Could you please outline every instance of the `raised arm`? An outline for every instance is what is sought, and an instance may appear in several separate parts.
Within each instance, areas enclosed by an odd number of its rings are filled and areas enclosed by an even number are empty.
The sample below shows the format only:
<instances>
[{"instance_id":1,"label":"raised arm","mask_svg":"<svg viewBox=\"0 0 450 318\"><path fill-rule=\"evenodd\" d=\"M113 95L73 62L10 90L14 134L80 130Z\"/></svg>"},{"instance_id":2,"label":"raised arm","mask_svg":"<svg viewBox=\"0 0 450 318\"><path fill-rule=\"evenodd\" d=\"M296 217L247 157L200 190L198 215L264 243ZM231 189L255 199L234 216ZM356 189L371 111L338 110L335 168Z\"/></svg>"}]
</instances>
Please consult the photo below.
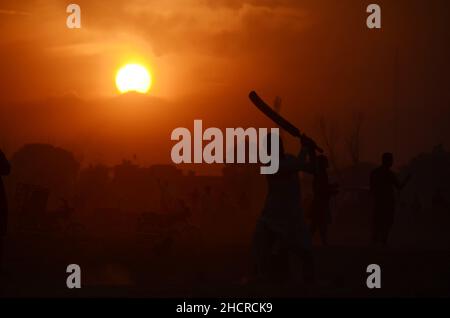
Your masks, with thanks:
<instances>
[{"instance_id":1,"label":"raised arm","mask_svg":"<svg viewBox=\"0 0 450 318\"><path fill-rule=\"evenodd\" d=\"M310 139L306 136L300 139L301 145L300 151L296 157L292 156L280 160L279 173L294 172L302 171L310 173L314 173L315 157L315 153L314 149L309 141Z\"/></svg>"}]
</instances>

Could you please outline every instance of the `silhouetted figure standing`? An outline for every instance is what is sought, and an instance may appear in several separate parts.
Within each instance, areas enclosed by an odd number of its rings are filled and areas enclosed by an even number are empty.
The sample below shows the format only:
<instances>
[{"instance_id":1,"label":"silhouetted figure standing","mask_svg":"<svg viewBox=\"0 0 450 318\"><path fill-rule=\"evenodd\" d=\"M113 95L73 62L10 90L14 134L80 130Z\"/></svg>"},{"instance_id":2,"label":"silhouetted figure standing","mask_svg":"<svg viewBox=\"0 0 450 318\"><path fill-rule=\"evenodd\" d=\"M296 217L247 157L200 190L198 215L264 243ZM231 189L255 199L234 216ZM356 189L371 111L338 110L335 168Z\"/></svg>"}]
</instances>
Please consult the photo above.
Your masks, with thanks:
<instances>
[{"instance_id":1,"label":"silhouetted figure standing","mask_svg":"<svg viewBox=\"0 0 450 318\"><path fill-rule=\"evenodd\" d=\"M318 230L320 234L321 240L323 245L328 245L328 226L331 222L331 217L330 200L332 196L337 194L337 184L329 184L328 171L327 171L329 167L328 160L326 156L321 155L316 158L316 162L314 174L313 189L313 197L311 221L311 236Z\"/></svg>"},{"instance_id":2,"label":"silhouetted figure standing","mask_svg":"<svg viewBox=\"0 0 450 318\"><path fill-rule=\"evenodd\" d=\"M0 265L2 265L3 261L4 239L7 229L8 209L7 204L7 200L5 191L1 177L9 175L10 171L10 165L8 161L2 151L0 149Z\"/></svg>"},{"instance_id":3,"label":"silhouetted figure standing","mask_svg":"<svg viewBox=\"0 0 450 318\"><path fill-rule=\"evenodd\" d=\"M267 175L268 189L263 210L257 222L254 239L255 267L257 278L264 280L270 279L284 280L289 271L289 253L300 255L303 263L302 267L304 280L313 280L313 267L310 236L304 223L301 202L300 182L298 172L303 171L312 172L311 163L307 162L307 158L313 143L310 139L305 137L302 141L302 148L297 157L285 153L282 141L280 139L279 150L279 169L277 173ZM271 153L270 133L267 138L268 153Z\"/></svg>"},{"instance_id":4,"label":"silhouetted figure standing","mask_svg":"<svg viewBox=\"0 0 450 318\"><path fill-rule=\"evenodd\" d=\"M376 245L380 245L386 247L390 231L393 224L396 206L396 196L395 189L399 190L403 188L411 177L409 175L401 184L398 180L395 174L391 169L393 162L393 157L392 153L384 153L382 156L382 165L372 171L370 178L370 187L374 205L373 216L373 243Z\"/></svg>"}]
</instances>

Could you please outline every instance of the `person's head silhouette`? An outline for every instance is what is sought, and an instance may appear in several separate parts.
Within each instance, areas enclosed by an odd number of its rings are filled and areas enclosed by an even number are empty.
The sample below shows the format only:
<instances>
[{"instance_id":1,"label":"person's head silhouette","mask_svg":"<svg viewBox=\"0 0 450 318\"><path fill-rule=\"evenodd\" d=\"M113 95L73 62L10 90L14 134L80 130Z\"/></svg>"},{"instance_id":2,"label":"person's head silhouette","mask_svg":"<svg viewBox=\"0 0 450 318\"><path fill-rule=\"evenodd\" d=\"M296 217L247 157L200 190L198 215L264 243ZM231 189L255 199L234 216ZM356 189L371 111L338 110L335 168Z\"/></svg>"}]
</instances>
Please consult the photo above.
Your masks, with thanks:
<instances>
[{"instance_id":1,"label":"person's head silhouette","mask_svg":"<svg viewBox=\"0 0 450 318\"><path fill-rule=\"evenodd\" d=\"M382 166L387 168L391 168L393 164L393 154L389 152L385 152L387 153L383 153L382 158Z\"/></svg>"}]
</instances>

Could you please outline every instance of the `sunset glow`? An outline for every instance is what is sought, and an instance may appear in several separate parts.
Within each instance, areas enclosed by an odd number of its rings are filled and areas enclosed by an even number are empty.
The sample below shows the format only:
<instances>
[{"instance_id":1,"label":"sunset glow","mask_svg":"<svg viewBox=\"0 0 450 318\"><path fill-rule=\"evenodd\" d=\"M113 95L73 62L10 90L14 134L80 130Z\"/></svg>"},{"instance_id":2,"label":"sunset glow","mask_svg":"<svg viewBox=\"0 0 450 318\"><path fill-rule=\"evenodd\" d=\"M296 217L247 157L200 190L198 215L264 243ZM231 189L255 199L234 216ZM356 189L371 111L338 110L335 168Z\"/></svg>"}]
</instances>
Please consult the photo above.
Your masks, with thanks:
<instances>
[{"instance_id":1,"label":"sunset glow","mask_svg":"<svg viewBox=\"0 0 450 318\"><path fill-rule=\"evenodd\" d=\"M120 93L124 93L132 91L144 94L150 90L152 82L152 78L150 73L144 66L137 64L127 64L119 69L116 76L116 86Z\"/></svg>"}]
</instances>

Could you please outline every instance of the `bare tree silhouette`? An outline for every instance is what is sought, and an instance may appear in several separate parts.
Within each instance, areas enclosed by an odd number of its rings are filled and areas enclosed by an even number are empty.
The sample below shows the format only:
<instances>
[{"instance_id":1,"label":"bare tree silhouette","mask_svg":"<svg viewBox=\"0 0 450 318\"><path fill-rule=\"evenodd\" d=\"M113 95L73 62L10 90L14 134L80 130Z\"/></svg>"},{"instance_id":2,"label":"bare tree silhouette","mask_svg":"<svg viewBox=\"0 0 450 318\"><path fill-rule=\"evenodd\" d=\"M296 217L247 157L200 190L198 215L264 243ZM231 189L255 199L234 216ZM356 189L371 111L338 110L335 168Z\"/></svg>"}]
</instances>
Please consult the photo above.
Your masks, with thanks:
<instances>
[{"instance_id":1,"label":"bare tree silhouette","mask_svg":"<svg viewBox=\"0 0 450 318\"><path fill-rule=\"evenodd\" d=\"M319 132L325 146L326 150L328 154L328 159L334 172L339 173L339 161L337 148L340 140L340 136L337 122L335 121L328 120L324 115L320 115L317 120L318 124Z\"/></svg>"},{"instance_id":2,"label":"bare tree silhouette","mask_svg":"<svg viewBox=\"0 0 450 318\"><path fill-rule=\"evenodd\" d=\"M362 150L362 138L361 134L362 128L364 121L364 114L361 112L353 112L351 120L350 129L348 136L346 140L346 146L351 159L353 165L357 165L360 161L360 158Z\"/></svg>"}]
</instances>

